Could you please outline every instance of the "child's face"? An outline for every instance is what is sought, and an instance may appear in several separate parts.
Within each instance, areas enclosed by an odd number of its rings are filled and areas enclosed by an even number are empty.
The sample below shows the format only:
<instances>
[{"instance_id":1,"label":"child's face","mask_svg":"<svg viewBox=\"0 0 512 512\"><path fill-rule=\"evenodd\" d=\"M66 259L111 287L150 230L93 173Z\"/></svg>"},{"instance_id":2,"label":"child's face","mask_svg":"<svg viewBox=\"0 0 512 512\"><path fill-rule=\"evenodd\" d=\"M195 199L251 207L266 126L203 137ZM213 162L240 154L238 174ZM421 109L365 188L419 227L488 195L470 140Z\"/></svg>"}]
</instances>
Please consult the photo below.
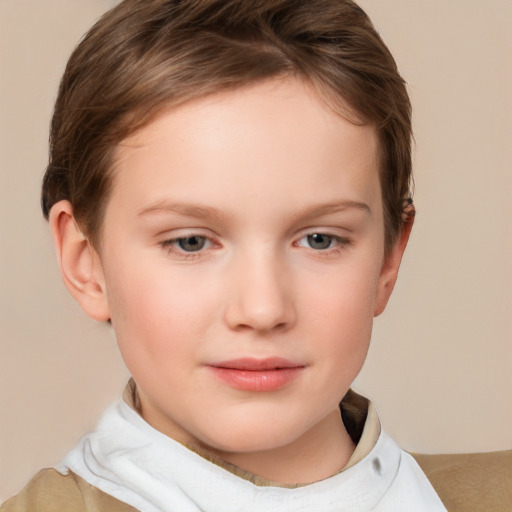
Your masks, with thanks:
<instances>
[{"instance_id":1,"label":"child's face","mask_svg":"<svg viewBox=\"0 0 512 512\"><path fill-rule=\"evenodd\" d=\"M157 429L181 441L204 444L228 454L275 450L312 441L316 433L327 437L341 421L337 405L360 370L367 352L374 315L383 309L395 278L384 261L384 228L375 131L372 126L357 126L331 112L308 87L299 82L287 80L270 82L194 101L167 113L122 144L116 158L112 192L105 214L99 267L113 325L123 357L138 386L144 417Z\"/></svg>"}]
</instances>

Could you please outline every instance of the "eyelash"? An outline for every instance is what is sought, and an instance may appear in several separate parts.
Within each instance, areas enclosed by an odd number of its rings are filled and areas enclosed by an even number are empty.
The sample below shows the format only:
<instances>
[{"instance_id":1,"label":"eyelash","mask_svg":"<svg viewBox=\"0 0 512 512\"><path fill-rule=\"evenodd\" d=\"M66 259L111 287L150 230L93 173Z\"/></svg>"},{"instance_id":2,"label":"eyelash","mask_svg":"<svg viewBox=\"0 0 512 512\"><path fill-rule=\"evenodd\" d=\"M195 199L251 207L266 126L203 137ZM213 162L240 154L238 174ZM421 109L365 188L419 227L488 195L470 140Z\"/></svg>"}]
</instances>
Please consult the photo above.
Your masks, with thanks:
<instances>
[{"instance_id":1,"label":"eyelash","mask_svg":"<svg viewBox=\"0 0 512 512\"><path fill-rule=\"evenodd\" d=\"M204 252L204 247L202 247L196 251L187 251L182 248L179 248L179 243L188 239L194 238L198 238L204 240L209 247L215 245L213 241L209 237L202 235L194 234L190 234L190 235L167 240L163 241L160 245L170 254L171 254L183 257L186 260L193 260L201 257Z\"/></svg>"},{"instance_id":2,"label":"eyelash","mask_svg":"<svg viewBox=\"0 0 512 512\"><path fill-rule=\"evenodd\" d=\"M302 240L319 235L330 239L331 244L333 243L336 245L323 249L316 249L309 247L310 249L314 251L316 256L325 257L331 256L340 253L348 248L352 245L352 241L348 238L320 231L314 231L306 234L297 241L296 245L300 247L305 247L299 244Z\"/></svg>"},{"instance_id":3,"label":"eyelash","mask_svg":"<svg viewBox=\"0 0 512 512\"><path fill-rule=\"evenodd\" d=\"M217 245L212 239L204 235L194 234L190 235L171 239L163 241L160 245L170 254L180 256L187 261L194 260L202 256L206 250ZM300 247L305 247L299 243L303 240L308 240L309 237L320 236L326 237L330 240L330 244L335 243L332 247L330 246L324 249L315 249L312 247L306 247L314 252L316 256L326 257L340 253L352 245L352 241L348 238L335 235L320 231L315 231L306 234L295 242L293 246ZM206 246L202 246L196 251L187 251L179 247L179 243L193 238L197 238L202 240Z\"/></svg>"}]
</instances>

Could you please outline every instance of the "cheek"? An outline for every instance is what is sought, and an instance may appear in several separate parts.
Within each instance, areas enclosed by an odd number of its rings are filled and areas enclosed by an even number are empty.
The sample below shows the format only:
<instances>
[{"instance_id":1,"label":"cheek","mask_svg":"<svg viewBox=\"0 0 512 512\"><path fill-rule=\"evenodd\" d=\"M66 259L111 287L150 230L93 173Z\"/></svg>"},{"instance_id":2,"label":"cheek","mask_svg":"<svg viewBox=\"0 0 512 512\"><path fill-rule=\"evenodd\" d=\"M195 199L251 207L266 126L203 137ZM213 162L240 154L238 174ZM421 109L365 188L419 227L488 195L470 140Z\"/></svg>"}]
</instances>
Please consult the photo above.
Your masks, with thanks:
<instances>
[{"instance_id":1,"label":"cheek","mask_svg":"<svg viewBox=\"0 0 512 512\"><path fill-rule=\"evenodd\" d=\"M114 272L110 272L106 276L109 303L112 317L112 322L120 348L128 365L130 359L144 358L158 363L185 350L198 342L201 338L200 334L207 329L213 314L215 295L207 289L198 288L198 283L164 271L156 265L141 266L140 259L138 264L133 266L119 261ZM137 269L137 274L129 273L130 266Z\"/></svg>"},{"instance_id":2,"label":"cheek","mask_svg":"<svg viewBox=\"0 0 512 512\"><path fill-rule=\"evenodd\" d=\"M299 288L302 301L305 305L305 310L310 311L314 321L315 315L320 325L336 327L341 324L347 327L371 323L376 296L378 280L378 269L376 265L369 265L358 268L351 267L334 269L305 282Z\"/></svg>"},{"instance_id":3,"label":"cheek","mask_svg":"<svg viewBox=\"0 0 512 512\"><path fill-rule=\"evenodd\" d=\"M373 323L373 315L377 282L378 277L375 269L368 268L364 271L360 272L353 271L344 275L342 272L335 273L320 281L321 286L310 288L303 303L303 309L309 317L310 338L315 339L317 344L314 349L323 351L323 360L335 372L341 373L338 377L352 380L359 371L364 361L369 345ZM344 372L338 372L340 367L344 367Z\"/></svg>"}]
</instances>

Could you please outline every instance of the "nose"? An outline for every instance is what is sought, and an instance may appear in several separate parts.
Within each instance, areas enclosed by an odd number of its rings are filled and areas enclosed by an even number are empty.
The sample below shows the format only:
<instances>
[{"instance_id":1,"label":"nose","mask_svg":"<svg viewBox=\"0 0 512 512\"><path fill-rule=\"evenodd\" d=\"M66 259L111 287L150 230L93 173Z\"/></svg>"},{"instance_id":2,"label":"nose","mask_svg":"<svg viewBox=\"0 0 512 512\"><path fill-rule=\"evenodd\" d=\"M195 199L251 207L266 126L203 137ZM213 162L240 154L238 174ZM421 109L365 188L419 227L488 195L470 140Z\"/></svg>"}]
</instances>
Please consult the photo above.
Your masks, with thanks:
<instances>
[{"instance_id":1,"label":"nose","mask_svg":"<svg viewBox=\"0 0 512 512\"><path fill-rule=\"evenodd\" d=\"M230 279L230 290L225 312L225 320L230 328L238 331L243 330L252 330L261 333L267 333L273 331L285 331L292 327L296 320L296 313L292 290L290 273L283 262L274 254L266 253L242 257L233 267Z\"/></svg>"}]
</instances>

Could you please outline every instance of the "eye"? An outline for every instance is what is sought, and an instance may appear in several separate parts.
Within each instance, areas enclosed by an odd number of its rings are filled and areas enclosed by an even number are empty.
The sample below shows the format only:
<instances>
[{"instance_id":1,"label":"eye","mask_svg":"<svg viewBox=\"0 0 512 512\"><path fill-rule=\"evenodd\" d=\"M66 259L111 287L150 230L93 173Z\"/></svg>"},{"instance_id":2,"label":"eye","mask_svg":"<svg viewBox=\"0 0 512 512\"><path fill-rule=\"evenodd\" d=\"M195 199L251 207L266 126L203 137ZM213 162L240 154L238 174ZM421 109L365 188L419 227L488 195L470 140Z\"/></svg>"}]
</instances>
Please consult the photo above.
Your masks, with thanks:
<instances>
[{"instance_id":1,"label":"eye","mask_svg":"<svg viewBox=\"0 0 512 512\"><path fill-rule=\"evenodd\" d=\"M206 236L196 235L191 235L189 236L166 240L162 245L176 252L191 253L195 253L200 251L211 246L211 242Z\"/></svg>"},{"instance_id":2,"label":"eye","mask_svg":"<svg viewBox=\"0 0 512 512\"><path fill-rule=\"evenodd\" d=\"M309 247L309 248L321 251L330 249L339 244L343 243L343 239L337 236L325 234L326 233L313 233L304 237L299 240L298 245L302 247Z\"/></svg>"},{"instance_id":3,"label":"eye","mask_svg":"<svg viewBox=\"0 0 512 512\"><path fill-rule=\"evenodd\" d=\"M207 242L206 237L200 236L194 236L196 235L187 237L180 238L175 241L177 246L181 249L186 252L195 252L200 250L204 248Z\"/></svg>"}]
</instances>

